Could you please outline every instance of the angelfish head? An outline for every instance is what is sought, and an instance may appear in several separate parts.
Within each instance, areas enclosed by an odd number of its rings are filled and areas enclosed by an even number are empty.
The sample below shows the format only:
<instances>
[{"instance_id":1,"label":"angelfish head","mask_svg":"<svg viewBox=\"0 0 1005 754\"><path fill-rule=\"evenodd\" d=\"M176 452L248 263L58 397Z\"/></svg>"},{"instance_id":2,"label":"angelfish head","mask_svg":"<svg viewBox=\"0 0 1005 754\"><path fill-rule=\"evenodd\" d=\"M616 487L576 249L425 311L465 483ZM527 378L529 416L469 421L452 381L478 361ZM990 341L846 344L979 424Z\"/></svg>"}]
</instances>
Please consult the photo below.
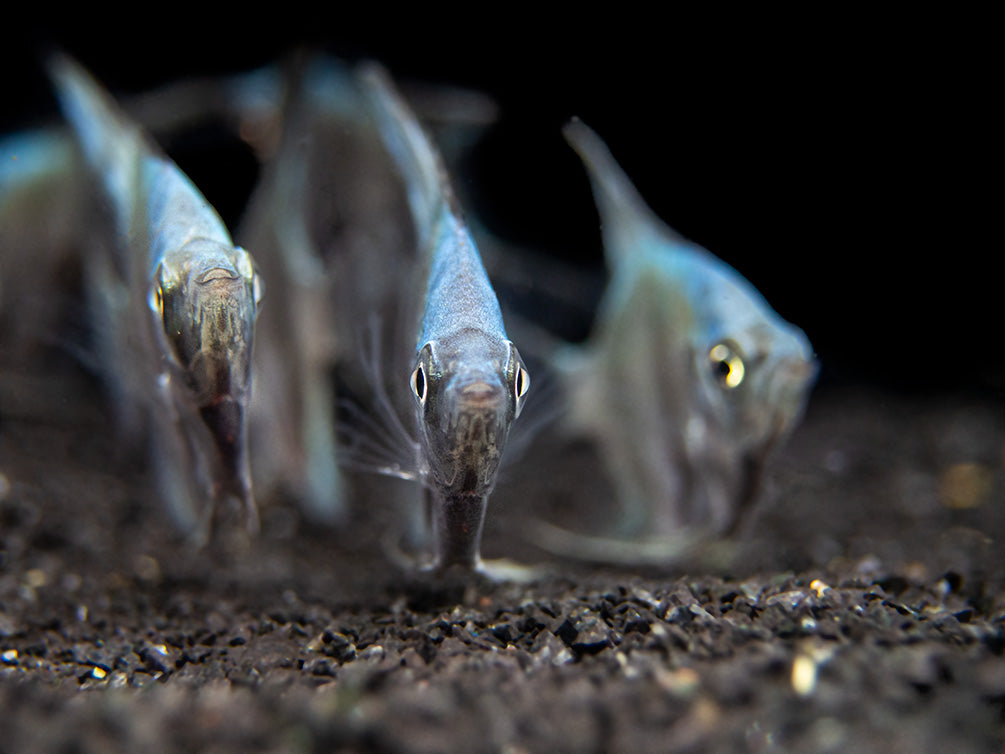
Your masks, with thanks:
<instances>
[{"instance_id":1,"label":"angelfish head","mask_svg":"<svg viewBox=\"0 0 1005 754\"><path fill-rule=\"evenodd\" d=\"M697 370L704 385L705 401L716 406L716 423L735 447L757 452L760 448L772 447L788 434L800 418L810 389L818 370L818 365L809 342L802 331L785 321L760 322L753 326L735 331L731 337L717 338L696 348Z\"/></svg>"},{"instance_id":2,"label":"angelfish head","mask_svg":"<svg viewBox=\"0 0 1005 754\"><path fill-rule=\"evenodd\" d=\"M249 254L244 250L204 239L197 239L188 243L169 268L165 261L157 268L149 304L162 328L170 361L179 377L184 397L198 411L219 452L222 483L236 485L236 493L246 484L247 466L245 446L247 405L250 395L251 359L255 324L262 286Z\"/></svg>"},{"instance_id":3,"label":"angelfish head","mask_svg":"<svg viewBox=\"0 0 1005 754\"><path fill-rule=\"evenodd\" d=\"M491 493L512 422L520 413L529 385L529 375L515 346L510 341L492 337L479 330L466 329L447 337L426 343L419 350L410 383L420 417L420 437L429 470L428 483L442 495L450 497L484 497Z\"/></svg>"}]
</instances>

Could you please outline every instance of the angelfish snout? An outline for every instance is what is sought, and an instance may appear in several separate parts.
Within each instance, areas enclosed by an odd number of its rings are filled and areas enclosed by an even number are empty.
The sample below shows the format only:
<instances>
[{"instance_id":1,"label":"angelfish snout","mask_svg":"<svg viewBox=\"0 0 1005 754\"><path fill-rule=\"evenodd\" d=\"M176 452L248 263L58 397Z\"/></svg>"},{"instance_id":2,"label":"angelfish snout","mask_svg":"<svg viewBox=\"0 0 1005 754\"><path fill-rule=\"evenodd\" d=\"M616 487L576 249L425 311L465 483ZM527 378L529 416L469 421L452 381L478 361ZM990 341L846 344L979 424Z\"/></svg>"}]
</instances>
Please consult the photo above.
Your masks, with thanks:
<instances>
[{"instance_id":1,"label":"angelfish snout","mask_svg":"<svg viewBox=\"0 0 1005 754\"><path fill-rule=\"evenodd\" d=\"M507 394L501 383L495 380L487 379L480 376L475 378L456 382L452 385L445 405L447 412L444 416L445 422L444 426L455 438L454 442L465 444L495 443L500 441L498 433L506 423Z\"/></svg>"},{"instance_id":2,"label":"angelfish snout","mask_svg":"<svg viewBox=\"0 0 1005 754\"><path fill-rule=\"evenodd\" d=\"M793 355L779 362L771 376L771 383L768 391L772 394L774 402L778 405L782 406L784 411L791 413L805 400L808 391L818 372L819 364L815 359L805 358L800 355Z\"/></svg>"},{"instance_id":3,"label":"angelfish snout","mask_svg":"<svg viewBox=\"0 0 1005 754\"><path fill-rule=\"evenodd\" d=\"M458 391L459 401L465 408L478 410L491 409L498 405L504 396L504 392L501 385L489 383L483 380L478 380L462 385Z\"/></svg>"},{"instance_id":4,"label":"angelfish snout","mask_svg":"<svg viewBox=\"0 0 1005 754\"><path fill-rule=\"evenodd\" d=\"M435 431L427 432L427 449L435 462L434 476L443 494L485 495L491 489L508 431L507 409L508 405L506 389L497 381L478 374L472 377L455 381L445 394Z\"/></svg>"}]
</instances>

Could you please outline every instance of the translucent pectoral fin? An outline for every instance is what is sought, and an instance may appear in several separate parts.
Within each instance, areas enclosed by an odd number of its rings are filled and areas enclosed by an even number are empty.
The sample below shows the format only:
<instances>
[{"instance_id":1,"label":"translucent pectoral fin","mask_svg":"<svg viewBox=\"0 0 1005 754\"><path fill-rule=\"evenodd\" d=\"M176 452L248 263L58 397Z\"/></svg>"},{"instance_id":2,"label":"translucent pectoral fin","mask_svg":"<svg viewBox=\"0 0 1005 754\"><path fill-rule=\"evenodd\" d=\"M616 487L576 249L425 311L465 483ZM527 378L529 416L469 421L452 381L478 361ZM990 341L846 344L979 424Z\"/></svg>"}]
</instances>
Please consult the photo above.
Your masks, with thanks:
<instances>
[{"instance_id":1,"label":"translucent pectoral fin","mask_svg":"<svg viewBox=\"0 0 1005 754\"><path fill-rule=\"evenodd\" d=\"M332 391L323 380L311 380L304 390L304 441L306 457L304 505L312 516L326 523L333 523L345 516L344 486L336 460L335 411L331 398Z\"/></svg>"},{"instance_id":2,"label":"translucent pectoral fin","mask_svg":"<svg viewBox=\"0 0 1005 754\"><path fill-rule=\"evenodd\" d=\"M191 538L198 547L209 541L211 510L207 503L210 493L207 480L197 472L194 462L196 457L180 422L168 419L152 427L150 438L151 467L159 494L166 506L170 517L176 528L183 534Z\"/></svg>"},{"instance_id":3,"label":"translucent pectoral fin","mask_svg":"<svg viewBox=\"0 0 1005 754\"><path fill-rule=\"evenodd\" d=\"M733 543L718 539L713 532L689 528L672 535L628 540L588 535L562 528L538 519L529 529L528 537L544 550L564 559L589 563L620 566L666 568L684 565L714 568L725 566L731 561L735 547Z\"/></svg>"}]
</instances>

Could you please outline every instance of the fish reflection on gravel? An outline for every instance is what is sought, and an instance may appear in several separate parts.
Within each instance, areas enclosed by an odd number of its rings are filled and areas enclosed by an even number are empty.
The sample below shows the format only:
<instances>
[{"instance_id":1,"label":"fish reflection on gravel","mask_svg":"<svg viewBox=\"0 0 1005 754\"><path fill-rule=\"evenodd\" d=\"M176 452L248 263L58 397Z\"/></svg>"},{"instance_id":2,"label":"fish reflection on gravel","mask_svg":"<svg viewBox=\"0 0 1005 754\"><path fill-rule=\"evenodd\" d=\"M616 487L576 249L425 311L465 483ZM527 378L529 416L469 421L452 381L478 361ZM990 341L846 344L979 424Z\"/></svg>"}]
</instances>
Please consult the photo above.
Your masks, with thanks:
<instances>
[{"instance_id":1,"label":"fish reflection on gravel","mask_svg":"<svg viewBox=\"0 0 1005 754\"><path fill-rule=\"evenodd\" d=\"M249 253L234 245L222 221L190 181L132 124L88 73L67 57L54 57L49 67L64 113L74 129L80 148L107 202L115 231L90 241L84 265L100 365L127 441L146 433L151 437L151 463L161 494L177 524L200 542L207 538L218 503L235 498L242 507L249 531L259 526L248 464L246 411L251 389L250 364L261 285Z\"/></svg>"},{"instance_id":2,"label":"fish reflection on gravel","mask_svg":"<svg viewBox=\"0 0 1005 754\"><path fill-rule=\"evenodd\" d=\"M428 274L423 312L419 323L414 365L409 382L413 394L419 432L418 476L431 494L435 541L434 568L443 569L456 565L466 569L481 569L480 544L488 497L494 488L498 467L513 422L520 413L530 378L515 347L506 335L499 305L474 243L455 206L455 200L439 156L381 68L369 66L361 74L388 149L405 180L420 248L420 262Z\"/></svg>"},{"instance_id":3,"label":"fish reflection on gravel","mask_svg":"<svg viewBox=\"0 0 1005 754\"><path fill-rule=\"evenodd\" d=\"M711 253L678 235L651 212L598 136L580 121L574 121L565 128L566 138L586 164L601 219L606 257L611 275L589 343L582 349L567 351L561 367L572 394L572 421L597 441L622 509L608 533L625 541L645 539L682 542L699 534L720 535L732 528L757 492L765 460L798 421L817 370L811 347L802 331L781 319L749 282ZM613 554L612 541L596 547L598 555ZM597 541L584 539L579 544L588 550Z\"/></svg>"}]
</instances>

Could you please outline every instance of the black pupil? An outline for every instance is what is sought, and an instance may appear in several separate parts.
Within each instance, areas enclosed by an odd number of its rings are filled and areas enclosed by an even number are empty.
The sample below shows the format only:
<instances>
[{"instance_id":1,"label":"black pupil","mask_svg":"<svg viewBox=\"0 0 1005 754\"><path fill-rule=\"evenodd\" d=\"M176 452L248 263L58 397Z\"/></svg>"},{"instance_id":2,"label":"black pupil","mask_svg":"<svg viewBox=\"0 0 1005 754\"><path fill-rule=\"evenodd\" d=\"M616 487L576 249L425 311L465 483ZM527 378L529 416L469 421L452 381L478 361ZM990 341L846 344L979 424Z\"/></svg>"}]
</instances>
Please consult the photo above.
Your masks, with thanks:
<instances>
[{"instance_id":1,"label":"black pupil","mask_svg":"<svg viewBox=\"0 0 1005 754\"><path fill-rule=\"evenodd\" d=\"M523 369L517 371L516 384L515 386L516 390L516 395L519 396L523 393Z\"/></svg>"},{"instance_id":2,"label":"black pupil","mask_svg":"<svg viewBox=\"0 0 1005 754\"><path fill-rule=\"evenodd\" d=\"M724 379L729 376L731 369L730 364L725 359L720 361L716 362L714 367L718 377Z\"/></svg>"},{"instance_id":3,"label":"black pupil","mask_svg":"<svg viewBox=\"0 0 1005 754\"><path fill-rule=\"evenodd\" d=\"M422 368L421 367L416 370L414 378L414 386L416 395L421 398L424 397L425 391L425 381Z\"/></svg>"}]
</instances>

